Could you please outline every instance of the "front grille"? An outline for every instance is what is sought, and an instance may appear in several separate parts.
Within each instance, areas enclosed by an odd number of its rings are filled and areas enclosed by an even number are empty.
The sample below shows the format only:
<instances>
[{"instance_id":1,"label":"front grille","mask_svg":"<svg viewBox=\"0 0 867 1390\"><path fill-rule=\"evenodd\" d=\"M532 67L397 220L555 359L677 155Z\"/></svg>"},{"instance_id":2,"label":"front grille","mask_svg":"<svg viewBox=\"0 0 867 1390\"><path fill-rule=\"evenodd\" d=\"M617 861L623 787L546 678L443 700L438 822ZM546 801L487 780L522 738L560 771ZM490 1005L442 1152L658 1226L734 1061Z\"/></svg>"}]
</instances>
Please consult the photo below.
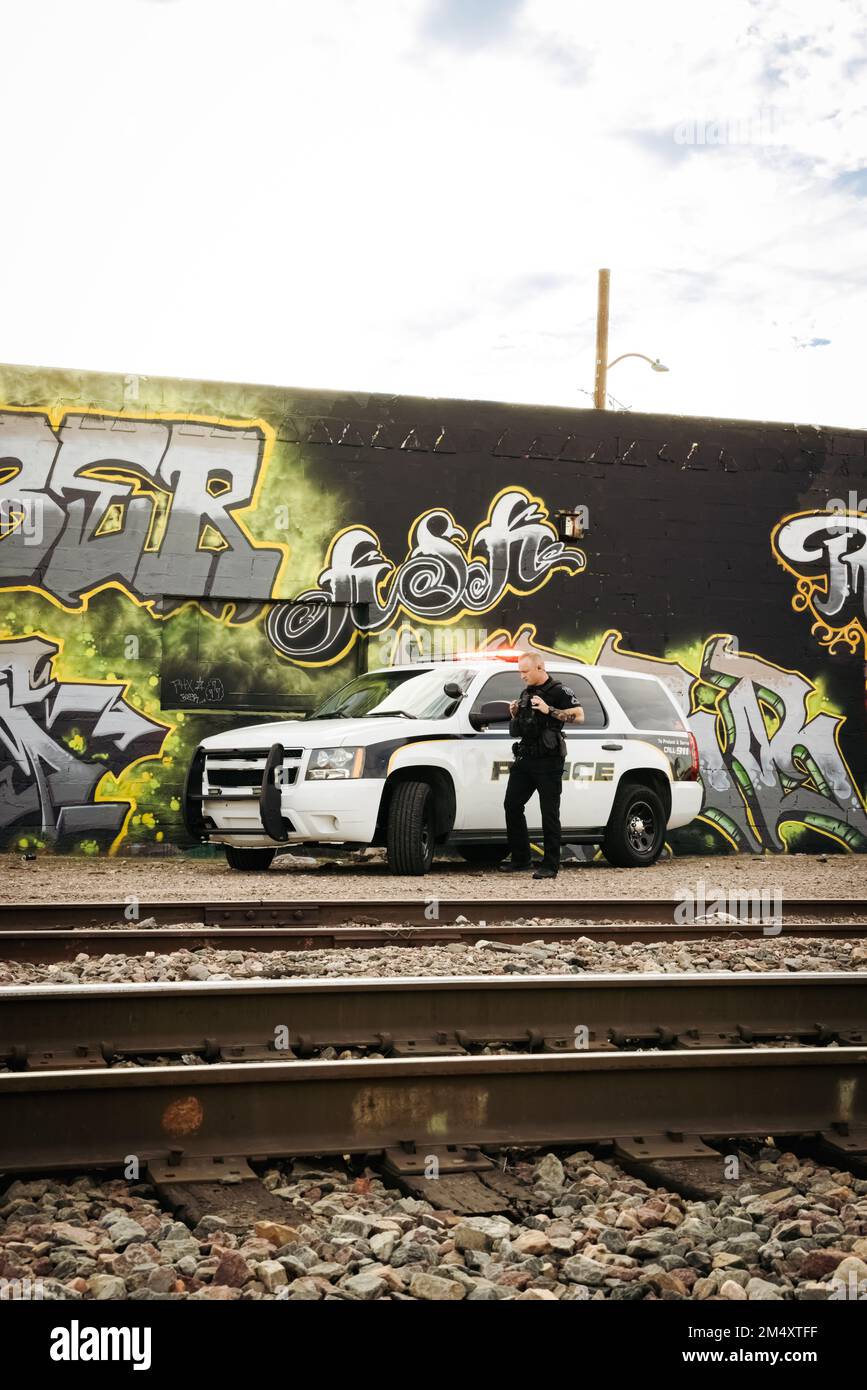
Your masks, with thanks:
<instances>
[{"instance_id":1,"label":"front grille","mask_svg":"<svg viewBox=\"0 0 867 1390\"><path fill-rule=\"evenodd\" d=\"M203 792L205 796L218 796L224 793L239 794L258 797L261 793L263 773L268 754L268 750L234 750L232 751L206 752L205 761ZM279 780L281 786L292 785L297 780L298 763L303 755L303 749L287 749L284 753L284 761ZM293 765L289 759L296 760Z\"/></svg>"}]
</instances>

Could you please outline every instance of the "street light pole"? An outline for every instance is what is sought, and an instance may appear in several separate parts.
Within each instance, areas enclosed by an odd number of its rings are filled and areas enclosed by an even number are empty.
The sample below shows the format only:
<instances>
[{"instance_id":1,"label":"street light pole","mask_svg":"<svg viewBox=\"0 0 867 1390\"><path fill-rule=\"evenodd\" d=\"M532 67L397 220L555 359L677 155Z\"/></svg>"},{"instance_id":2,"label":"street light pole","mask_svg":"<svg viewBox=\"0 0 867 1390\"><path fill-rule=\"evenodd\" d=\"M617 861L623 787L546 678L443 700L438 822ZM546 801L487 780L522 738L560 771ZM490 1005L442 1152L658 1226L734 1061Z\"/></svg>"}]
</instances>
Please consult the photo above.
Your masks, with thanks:
<instances>
[{"instance_id":1,"label":"street light pole","mask_svg":"<svg viewBox=\"0 0 867 1390\"><path fill-rule=\"evenodd\" d=\"M600 269L598 273L598 293L594 395L594 408L605 411L607 402L607 374L611 367L628 357L636 357L646 361L655 372L665 372L669 370L658 358L652 359L645 354L632 352L623 353L612 361L608 362L609 305L610 289L610 269Z\"/></svg>"},{"instance_id":2,"label":"street light pole","mask_svg":"<svg viewBox=\"0 0 867 1390\"><path fill-rule=\"evenodd\" d=\"M603 411L606 407L608 356L609 303L610 269L600 269L598 273L598 293L594 403L595 408Z\"/></svg>"}]
</instances>

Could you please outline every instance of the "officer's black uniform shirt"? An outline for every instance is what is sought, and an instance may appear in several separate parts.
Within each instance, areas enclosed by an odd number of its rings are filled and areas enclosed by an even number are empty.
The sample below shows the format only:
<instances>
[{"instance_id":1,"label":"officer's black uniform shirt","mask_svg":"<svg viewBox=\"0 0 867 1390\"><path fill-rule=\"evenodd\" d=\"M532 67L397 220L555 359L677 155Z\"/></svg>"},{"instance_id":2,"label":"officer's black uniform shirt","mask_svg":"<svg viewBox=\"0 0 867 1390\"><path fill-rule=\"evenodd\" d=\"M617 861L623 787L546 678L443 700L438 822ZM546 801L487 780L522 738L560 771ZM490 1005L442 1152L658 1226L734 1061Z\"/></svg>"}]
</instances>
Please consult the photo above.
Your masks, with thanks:
<instances>
[{"instance_id":1,"label":"officer's black uniform shirt","mask_svg":"<svg viewBox=\"0 0 867 1390\"><path fill-rule=\"evenodd\" d=\"M533 709L535 730L528 730L524 722L518 717L510 721L510 735L520 739L520 751L525 756L562 756L559 737L553 749L542 745L542 733L547 728L553 730L559 735L563 733L564 722ZM521 698L527 701L538 695L550 707L560 709L573 708L579 703L571 689L550 677L541 686L525 687Z\"/></svg>"}]
</instances>

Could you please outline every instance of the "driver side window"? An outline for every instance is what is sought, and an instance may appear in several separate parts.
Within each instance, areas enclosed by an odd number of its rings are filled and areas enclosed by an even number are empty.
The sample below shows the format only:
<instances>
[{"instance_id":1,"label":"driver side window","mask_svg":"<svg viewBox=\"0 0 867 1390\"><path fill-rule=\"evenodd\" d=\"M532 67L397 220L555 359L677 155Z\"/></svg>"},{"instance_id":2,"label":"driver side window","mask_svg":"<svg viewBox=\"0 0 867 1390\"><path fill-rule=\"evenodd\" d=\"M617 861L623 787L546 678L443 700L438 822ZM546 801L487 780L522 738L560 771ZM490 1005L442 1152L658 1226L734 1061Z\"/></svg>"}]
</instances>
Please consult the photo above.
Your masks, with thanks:
<instances>
[{"instance_id":1,"label":"driver side window","mask_svg":"<svg viewBox=\"0 0 867 1390\"><path fill-rule=\"evenodd\" d=\"M479 713L483 705L496 701L505 701L510 702L518 698L523 688L521 678L517 671L497 673L487 680L475 700L470 711L471 715Z\"/></svg>"}]
</instances>

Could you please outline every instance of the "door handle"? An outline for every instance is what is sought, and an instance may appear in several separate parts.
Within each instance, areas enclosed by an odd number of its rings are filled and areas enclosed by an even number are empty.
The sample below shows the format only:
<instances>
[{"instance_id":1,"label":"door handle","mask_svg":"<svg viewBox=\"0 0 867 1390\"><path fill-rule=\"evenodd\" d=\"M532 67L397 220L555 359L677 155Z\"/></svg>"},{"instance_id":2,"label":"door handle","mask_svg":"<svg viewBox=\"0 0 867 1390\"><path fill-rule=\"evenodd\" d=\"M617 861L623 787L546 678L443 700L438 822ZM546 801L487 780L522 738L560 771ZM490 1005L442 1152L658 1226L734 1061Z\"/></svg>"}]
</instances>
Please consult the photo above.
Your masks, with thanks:
<instances>
[{"instance_id":1,"label":"door handle","mask_svg":"<svg viewBox=\"0 0 867 1390\"><path fill-rule=\"evenodd\" d=\"M622 751L622 744L610 743L602 745L603 751Z\"/></svg>"}]
</instances>

